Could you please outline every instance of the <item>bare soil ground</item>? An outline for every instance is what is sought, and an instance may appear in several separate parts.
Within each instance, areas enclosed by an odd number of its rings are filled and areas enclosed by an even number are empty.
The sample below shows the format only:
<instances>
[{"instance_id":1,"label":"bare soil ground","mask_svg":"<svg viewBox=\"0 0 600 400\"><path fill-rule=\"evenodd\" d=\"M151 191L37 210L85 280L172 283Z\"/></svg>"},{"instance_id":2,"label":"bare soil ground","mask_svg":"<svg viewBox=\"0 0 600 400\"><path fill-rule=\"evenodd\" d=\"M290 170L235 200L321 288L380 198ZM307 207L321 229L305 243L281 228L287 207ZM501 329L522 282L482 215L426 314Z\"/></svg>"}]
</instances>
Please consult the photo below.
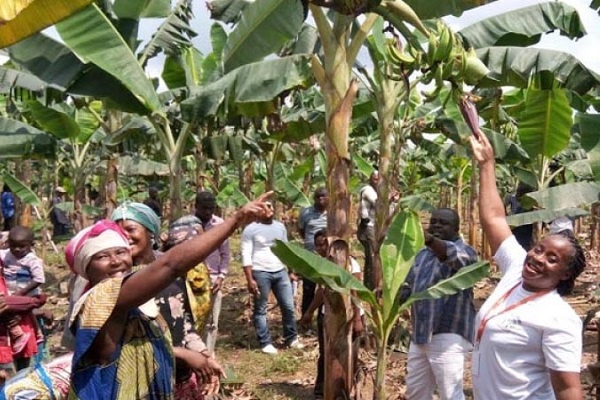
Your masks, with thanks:
<instances>
[{"instance_id":1,"label":"bare soil ground","mask_svg":"<svg viewBox=\"0 0 600 400\"><path fill-rule=\"evenodd\" d=\"M217 357L227 371L228 377L224 383L221 398L241 400L282 400L286 399L303 400L313 399L312 393L318 352L316 334L305 333L300 337L306 348L302 350L281 349L281 327L279 311L273 300L269 308L269 319L272 334L281 351L275 356L263 355L258 348L251 319L251 300L247 292L245 281L239 260L239 239L236 235L231 242L233 261L230 274L226 281L225 296L220 322L220 334L217 346ZM46 308L53 311L55 319L50 335L51 355L61 351L59 344L68 303L66 296L66 282L68 278L68 270L62 256L48 252L47 263L47 283L46 291L50 296ZM588 312L598 306L600 294L597 287L600 256L596 253L588 253L588 267L579 279L574 294L567 299L583 319ZM584 353L582 363L582 379L587 399L596 398L588 368L589 364L596 363L599 343L599 335L593 322L584 333ZM406 365L406 355L401 352L393 352L389 363L387 384L389 399L404 400ZM360 393L363 399L372 398L372 383L375 367L375 355L361 350L361 380ZM475 286L477 306L481 305L498 280L493 275ZM470 398L470 377L467 372L465 389ZM300 292L297 298L299 308Z\"/></svg>"}]
</instances>

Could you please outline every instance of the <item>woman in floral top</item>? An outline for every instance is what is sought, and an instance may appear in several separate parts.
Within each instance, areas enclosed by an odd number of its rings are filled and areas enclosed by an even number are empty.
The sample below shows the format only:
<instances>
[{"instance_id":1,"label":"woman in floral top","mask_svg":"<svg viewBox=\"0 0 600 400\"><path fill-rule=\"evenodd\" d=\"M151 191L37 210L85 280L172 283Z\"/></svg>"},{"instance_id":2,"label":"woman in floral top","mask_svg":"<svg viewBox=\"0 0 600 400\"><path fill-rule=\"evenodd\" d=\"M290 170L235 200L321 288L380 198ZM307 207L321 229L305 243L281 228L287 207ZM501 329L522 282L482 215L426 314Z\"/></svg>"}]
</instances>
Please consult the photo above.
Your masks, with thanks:
<instances>
[{"instance_id":1,"label":"woman in floral top","mask_svg":"<svg viewBox=\"0 0 600 400\"><path fill-rule=\"evenodd\" d=\"M200 353L210 358L208 351L196 327L192 304L197 305L196 299L191 294L183 278L178 278L170 285L155 297L156 304L169 329L174 347L183 347ZM111 218L118 223L128 236L132 254L134 266L141 268L155 260L163 254L155 249L160 233L160 221L157 215L147 206L143 204L126 202L115 210ZM176 366L176 374L175 397L179 399L203 399L203 393L218 391L219 377L214 375L208 370L198 377L186 366L180 364ZM176 229L170 232L167 248L171 247L195 236L201 232L194 229L193 224L177 224L178 220L173 225ZM214 359L210 359L213 369L222 369ZM207 281L209 286L210 281L207 274Z\"/></svg>"}]
</instances>

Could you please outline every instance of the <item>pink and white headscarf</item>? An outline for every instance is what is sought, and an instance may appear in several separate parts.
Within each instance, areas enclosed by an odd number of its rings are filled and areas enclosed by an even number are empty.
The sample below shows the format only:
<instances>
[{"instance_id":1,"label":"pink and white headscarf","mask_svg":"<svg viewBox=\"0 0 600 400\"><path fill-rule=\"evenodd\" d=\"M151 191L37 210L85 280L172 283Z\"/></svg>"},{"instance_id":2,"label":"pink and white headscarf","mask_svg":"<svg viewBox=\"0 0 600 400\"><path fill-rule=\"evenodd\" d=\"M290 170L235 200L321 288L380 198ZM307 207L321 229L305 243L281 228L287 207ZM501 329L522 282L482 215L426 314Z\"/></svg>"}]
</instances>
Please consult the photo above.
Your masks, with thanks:
<instances>
[{"instance_id":1,"label":"pink and white headscarf","mask_svg":"<svg viewBox=\"0 0 600 400\"><path fill-rule=\"evenodd\" d=\"M99 252L110 248L119 247L129 248L129 243L125 233L122 230L115 222L108 220L101 220L93 225L80 231L70 240L65 249L65 258L71 270L75 273L87 279L87 268L93 256Z\"/></svg>"}]
</instances>

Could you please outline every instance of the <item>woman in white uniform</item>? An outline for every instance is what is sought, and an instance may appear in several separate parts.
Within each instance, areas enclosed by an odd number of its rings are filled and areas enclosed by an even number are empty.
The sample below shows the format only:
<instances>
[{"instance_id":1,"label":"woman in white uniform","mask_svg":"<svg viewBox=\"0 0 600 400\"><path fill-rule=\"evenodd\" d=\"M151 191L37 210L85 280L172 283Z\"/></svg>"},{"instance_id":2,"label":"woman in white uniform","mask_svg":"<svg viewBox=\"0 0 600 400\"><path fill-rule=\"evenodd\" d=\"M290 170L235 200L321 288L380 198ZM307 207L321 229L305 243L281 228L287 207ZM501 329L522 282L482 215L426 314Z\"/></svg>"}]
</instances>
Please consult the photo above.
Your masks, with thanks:
<instances>
[{"instance_id":1,"label":"woman in white uniform","mask_svg":"<svg viewBox=\"0 0 600 400\"><path fill-rule=\"evenodd\" d=\"M475 325L475 344L472 363L474 398L483 400L534 399L583 400L583 394L580 379L580 368L582 344L582 323L575 312L561 296L572 292L575 279L585 268L585 257L581 247L571 233L552 234L541 239L527 252L518 244L507 223L503 204L497 189L495 173L495 162L493 150L485 135L480 130L479 135L471 137L471 146L480 170L480 213L481 223L503 277L479 311Z\"/></svg>"}]
</instances>

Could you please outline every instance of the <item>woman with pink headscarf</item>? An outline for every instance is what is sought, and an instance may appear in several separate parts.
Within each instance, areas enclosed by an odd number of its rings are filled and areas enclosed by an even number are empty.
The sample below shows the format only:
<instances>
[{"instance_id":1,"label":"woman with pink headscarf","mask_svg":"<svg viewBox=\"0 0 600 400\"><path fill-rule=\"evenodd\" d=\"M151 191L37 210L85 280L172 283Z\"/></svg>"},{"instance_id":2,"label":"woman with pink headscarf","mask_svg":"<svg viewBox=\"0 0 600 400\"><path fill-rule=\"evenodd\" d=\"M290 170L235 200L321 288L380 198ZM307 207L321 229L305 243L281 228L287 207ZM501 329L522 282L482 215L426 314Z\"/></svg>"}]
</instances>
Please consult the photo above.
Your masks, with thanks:
<instances>
[{"instance_id":1,"label":"woman with pink headscarf","mask_svg":"<svg viewBox=\"0 0 600 400\"><path fill-rule=\"evenodd\" d=\"M70 396L81 398L173 399L173 375L174 357L206 377L205 371L211 369L210 360L193 351L181 348L172 348L169 342L166 327L153 300L154 296L176 279L198 264L238 227L272 212L264 202L271 193L267 193L237 211L232 218L203 235L183 243L135 273L131 273L132 261L128 242L125 235L117 225L110 221L101 221L76 236L69 244L66 251L67 262L76 273L90 281L90 288L75 305L70 323L76 339ZM223 371L213 370L217 374Z\"/></svg>"}]
</instances>

